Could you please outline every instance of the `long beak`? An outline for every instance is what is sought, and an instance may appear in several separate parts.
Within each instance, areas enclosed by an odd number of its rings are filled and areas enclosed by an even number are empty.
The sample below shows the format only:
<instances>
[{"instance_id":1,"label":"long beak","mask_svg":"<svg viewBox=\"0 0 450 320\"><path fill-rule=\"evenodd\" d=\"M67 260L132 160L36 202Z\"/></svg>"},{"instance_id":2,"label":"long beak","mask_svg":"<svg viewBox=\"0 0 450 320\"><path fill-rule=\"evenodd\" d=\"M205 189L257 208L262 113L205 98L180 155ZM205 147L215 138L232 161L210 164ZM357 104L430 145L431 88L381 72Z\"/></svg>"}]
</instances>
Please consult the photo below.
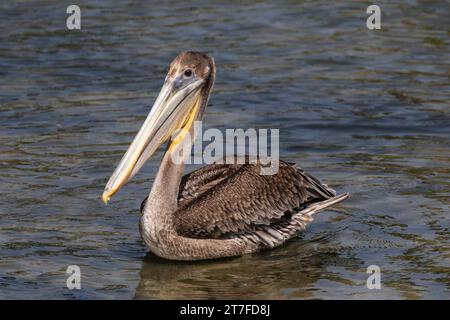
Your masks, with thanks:
<instances>
[{"instance_id":1,"label":"long beak","mask_svg":"<svg viewBox=\"0 0 450 320\"><path fill-rule=\"evenodd\" d=\"M199 105L200 93L205 80L199 79L195 80L183 87L179 78L171 79L167 77L163 86L149 114L144 123L109 180L101 197L106 204L114 194L128 181L137 173L142 166L164 142L168 140L177 130L182 128L192 113L194 108Z\"/></svg>"}]
</instances>

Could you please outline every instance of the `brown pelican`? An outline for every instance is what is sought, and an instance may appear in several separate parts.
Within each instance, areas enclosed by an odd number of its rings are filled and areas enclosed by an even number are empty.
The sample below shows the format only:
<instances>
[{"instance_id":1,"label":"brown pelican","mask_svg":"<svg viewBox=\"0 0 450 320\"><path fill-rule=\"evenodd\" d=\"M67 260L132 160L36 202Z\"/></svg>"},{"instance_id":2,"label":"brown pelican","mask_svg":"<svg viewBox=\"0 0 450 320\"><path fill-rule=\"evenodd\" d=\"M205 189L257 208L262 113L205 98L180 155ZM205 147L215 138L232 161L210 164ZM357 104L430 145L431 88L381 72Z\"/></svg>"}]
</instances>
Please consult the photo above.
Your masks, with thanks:
<instances>
[{"instance_id":1,"label":"brown pelican","mask_svg":"<svg viewBox=\"0 0 450 320\"><path fill-rule=\"evenodd\" d=\"M168 145L147 200L141 207L140 231L145 242L151 251L160 257L177 260L199 260L242 255L278 246L293 237L311 221L315 213L348 198L347 193L336 196L335 192L301 169L290 163L280 161L278 173L271 175L260 175L261 162L239 164L231 163L207 165L182 177L184 168L184 162L175 163L170 156L185 146L186 132L193 133L193 122L202 120L215 79L215 64L213 58L204 53L188 51L178 55L171 63L163 86L146 120L108 182L102 197L105 203L133 176L159 147L167 141ZM189 151L192 145L188 143Z\"/></svg>"}]
</instances>

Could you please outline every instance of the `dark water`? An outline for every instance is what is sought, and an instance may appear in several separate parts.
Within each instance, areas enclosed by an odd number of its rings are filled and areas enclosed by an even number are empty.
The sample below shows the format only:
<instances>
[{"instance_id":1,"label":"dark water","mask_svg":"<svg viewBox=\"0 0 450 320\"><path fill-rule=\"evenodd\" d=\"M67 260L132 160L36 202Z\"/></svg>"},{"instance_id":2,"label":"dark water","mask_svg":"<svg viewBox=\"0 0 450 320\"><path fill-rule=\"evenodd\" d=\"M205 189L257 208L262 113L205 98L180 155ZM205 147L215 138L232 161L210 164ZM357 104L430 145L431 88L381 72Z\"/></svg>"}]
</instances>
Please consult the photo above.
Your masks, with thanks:
<instances>
[{"instance_id":1,"label":"dark water","mask_svg":"<svg viewBox=\"0 0 450 320\"><path fill-rule=\"evenodd\" d=\"M77 1L82 10L82 31L68 31L65 26L66 5L59 1L1 1L0 12L0 298L272 298L277 299L318 298L420 298L450 298L449 192L450 184L450 83L449 50L450 26L448 1L378 1L382 11L382 31L369 31L365 25L367 3L354 1L299 1L242 3L158 2L143 4L127 1ZM218 70L215 89L205 119L205 127L232 128L280 128L281 158L297 163L341 192L351 192L352 198L341 205L321 213L305 233L276 250L233 259L198 263L171 263L149 255L138 233L139 205L148 192L159 163L160 153L106 207L100 199L105 183L144 119L164 79L167 64L178 52L188 49L207 51L215 57ZM82 290L66 289L67 265L80 265L82 273ZM373 263L381 268L382 290L368 290L366 268Z\"/></svg>"}]
</instances>

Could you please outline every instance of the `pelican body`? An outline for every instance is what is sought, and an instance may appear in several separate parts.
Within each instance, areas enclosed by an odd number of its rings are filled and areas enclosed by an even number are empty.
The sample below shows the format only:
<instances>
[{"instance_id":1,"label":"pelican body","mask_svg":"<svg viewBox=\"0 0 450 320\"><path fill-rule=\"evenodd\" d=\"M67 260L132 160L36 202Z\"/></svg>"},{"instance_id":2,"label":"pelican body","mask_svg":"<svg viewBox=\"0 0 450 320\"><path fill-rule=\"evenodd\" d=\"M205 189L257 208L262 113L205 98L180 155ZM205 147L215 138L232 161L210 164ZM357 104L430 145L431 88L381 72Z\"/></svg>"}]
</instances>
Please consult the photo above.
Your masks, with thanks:
<instances>
[{"instance_id":1,"label":"pelican body","mask_svg":"<svg viewBox=\"0 0 450 320\"><path fill-rule=\"evenodd\" d=\"M280 161L278 173L271 175L261 175L261 162L243 163L236 160L206 166L183 176L184 161L174 162L172 155L192 146L189 141L186 145L187 133L195 135L193 123L202 119L215 78L215 62L209 55L199 52L187 51L179 54L171 63L162 88L146 120L108 182L102 195L105 203L128 181L137 173L142 166L161 145L169 142L149 195L141 207L140 232L145 243L152 252L163 258L175 260L198 260L237 256L279 246L303 230L317 212L348 198L347 193L336 196L334 191L294 164Z\"/></svg>"}]
</instances>

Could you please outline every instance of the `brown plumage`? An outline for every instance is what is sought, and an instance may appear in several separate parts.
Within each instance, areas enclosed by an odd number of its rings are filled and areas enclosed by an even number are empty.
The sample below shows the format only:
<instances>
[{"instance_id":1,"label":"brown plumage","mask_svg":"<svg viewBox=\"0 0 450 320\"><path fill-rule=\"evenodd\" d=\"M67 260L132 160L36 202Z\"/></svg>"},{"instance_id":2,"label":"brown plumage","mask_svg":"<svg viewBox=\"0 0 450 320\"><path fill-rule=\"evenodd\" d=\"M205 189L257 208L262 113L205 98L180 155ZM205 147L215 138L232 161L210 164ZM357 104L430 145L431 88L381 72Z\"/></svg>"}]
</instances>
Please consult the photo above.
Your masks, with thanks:
<instances>
[{"instance_id":1,"label":"brown plumage","mask_svg":"<svg viewBox=\"0 0 450 320\"><path fill-rule=\"evenodd\" d=\"M178 208L172 215L173 227L178 236L191 239L197 239L234 240L243 247L249 247L253 252L278 246L294 236L300 231L304 230L307 224L311 222L315 213L348 198L348 194L336 196L335 191L326 186L294 164L280 161L278 174L272 175L260 175L260 164L249 164L248 157L243 164L214 164L205 166L182 177L178 193ZM145 206L147 199L141 205L141 211ZM241 252L230 253L229 255L241 254Z\"/></svg>"},{"instance_id":2,"label":"brown plumage","mask_svg":"<svg viewBox=\"0 0 450 320\"><path fill-rule=\"evenodd\" d=\"M183 177L180 187L179 208L174 214L175 228L180 235L197 238L228 238L233 235L252 233L259 227L265 226L269 227L290 221L295 214L314 202L328 199L336 195L327 189L314 178L295 166L280 160L279 172L273 175L260 175L260 164L248 164L238 165L222 164L206 166Z\"/></svg>"}]
</instances>

